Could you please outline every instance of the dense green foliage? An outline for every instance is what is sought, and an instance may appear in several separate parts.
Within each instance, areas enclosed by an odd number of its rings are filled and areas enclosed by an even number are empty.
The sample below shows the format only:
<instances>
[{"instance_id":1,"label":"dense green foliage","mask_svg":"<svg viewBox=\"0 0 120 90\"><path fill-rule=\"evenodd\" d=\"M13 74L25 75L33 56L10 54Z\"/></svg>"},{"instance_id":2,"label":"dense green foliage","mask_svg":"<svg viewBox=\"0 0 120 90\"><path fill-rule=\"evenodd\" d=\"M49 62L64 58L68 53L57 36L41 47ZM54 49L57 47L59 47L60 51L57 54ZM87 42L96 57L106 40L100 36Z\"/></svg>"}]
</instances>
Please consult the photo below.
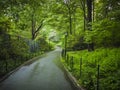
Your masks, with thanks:
<instances>
[{"instance_id":1,"label":"dense green foliage","mask_svg":"<svg viewBox=\"0 0 120 90\"><path fill-rule=\"evenodd\" d=\"M96 73L98 62L99 60L100 68L100 90L118 90L120 81L119 80L119 54L120 48L119 50L120 44L120 4L119 0L62 0L1 0L0 3L0 74L5 74L3 73L9 71L13 68L20 65L20 64L42 52L51 50L56 44L59 46L61 45L65 54L65 59L66 57L66 51L69 56L74 56L75 62L73 73L82 85L89 90L94 90L96 87ZM82 76L80 76L79 69L79 59L81 58L83 59L82 72ZM78 50L83 50L85 49L89 49L84 51L76 52ZM68 51L75 51L73 53ZM103 49L97 49L101 47ZM93 52L87 52L91 50ZM118 73L115 76L114 73ZM72 67L74 66L69 66Z\"/></svg>"},{"instance_id":2,"label":"dense green foliage","mask_svg":"<svg viewBox=\"0 0 120 90\"><path fill-rule=\"evenodd\" d=\"M86 44L88 44L88 49L91 42L96 47L118 47L120 46L120 42L119 40L120 36L119 32L120 34L120 16L119 18L120 14L119 12L120 7L119 2L118 0L114 1L114 0L109 1L105 1L95 0L94 3L93 5L92 3L92 21L90 22L86 20L90 17L88 16L88 12L87 1L89 0L82 0L78 1L76 0L74 1L64 0L69 2L62 5L60 3L61 7L61 10L60 8L61 13L57 13L57 15L61 14L63 15L60 19L58 18L57 22L59 21L58 26L59 28L59 24L61 26L63 34L68 33L68 42L67 40L68 46L66 47L77 48L82 47L86 47ZM70 21L69 13L69 8L71 13L70 13L72 21L71 19ZM62 20L61 22L61 18L64 18ZM72 42L74 44L71 44L71 40ZM85 5L85 6L83 5L84 3ZM73 33L71 34L70 32L71 32ZM64 19L64 23L63 21ZM69 30L73 30L71 31Z\"/></svg>"},{"instance_id":3,"label":"dense green foliage","mask_svg":"<svg viewBox=\"0 0 120 90\"><path fill-rule=\"evenodd\" d=\"M97 71L98 73L97 68L99 64L100 66L100 75L99 77L100 90L118 90L120 89L119 84L120 86L120 76L119 78L120 74L120 69L119 65L120 61L120 56L119 58L120 54L120 48L99 48L101 49L97 49L93 52L89 52L86 50L79 51L73 52L69 52L67 53L68 59L68 61L66 60L67 63L65 64L69 67L68 68L77 79L82 86L89 90L95 90L97 85ZM71 70L70 64L71 58L73 55L73 62L74 62L73 66L73 70ZM82 59L81 74L81 78L80 75L80 60Z\"/></svg>"},{"instance_id":4,"label":"dense green foliage","mask_svg":"<svg viewBox=\"0 0 120 90\"><path fill-rule=\"evenodd\" d=\"M67 53L64 58L66 65L68 68L73 74L76 77L80 84L88 90L99 90L97 89L104 90L118 90L119 88L120 83L119 72L120 53L120 48L119 50L120 44L120 12L119 14L120 6L119 0L106 0L108 1L100 0L81 0L77 1L65 0L70 2L66 4L71 8L74 8L76 4L81 6L76 7L76 12L72 12L72 10L71 9L72 23L72 27L68 26L70 27L66 29L66 32L68 32L67 39L65 36L63 42L64 51L67 51ZM97 72L98 74L98 65L100 65L100 72L99 79L97 74ZM70 35L70 28L74 33ZM85 50L81 51L83 49L87 49L89 50ZM75 16L75 22L74 19L74 14ZM92 10L90 9L91 7L92 5ZM79 61L82 59L82 62ZM77 50L81 50L79 51L75 51ZM93 52L87 52L91 51ZM81 69L79 68L82 67ZM82 73L79 72L81 71Z\"/></svg>"},{"instance_id":5,"label":"dense green foliage","mask_svg":"<svg viewBox=\"0 0 120 90\"><path fill-rule=\"evenodd\" d=\"M3 0L5 1L0 1L0 76L2 76L20 65L21 64L27 60L28 60L46 51L48 51L53 48L52 47L47 41L44 37L40 36L36 39L37 35L38 37L39 32L43 25L43 22L41 22L46 16L45 12L43 11L47 8L43 8L45 7L44 1L39 2L39 0L37 1L34 0L30 1L19 0L15 1ZM34 33L34 37L33 35ZM32 37L32 41L31 39Z\"/></svg>"}]
</instances>

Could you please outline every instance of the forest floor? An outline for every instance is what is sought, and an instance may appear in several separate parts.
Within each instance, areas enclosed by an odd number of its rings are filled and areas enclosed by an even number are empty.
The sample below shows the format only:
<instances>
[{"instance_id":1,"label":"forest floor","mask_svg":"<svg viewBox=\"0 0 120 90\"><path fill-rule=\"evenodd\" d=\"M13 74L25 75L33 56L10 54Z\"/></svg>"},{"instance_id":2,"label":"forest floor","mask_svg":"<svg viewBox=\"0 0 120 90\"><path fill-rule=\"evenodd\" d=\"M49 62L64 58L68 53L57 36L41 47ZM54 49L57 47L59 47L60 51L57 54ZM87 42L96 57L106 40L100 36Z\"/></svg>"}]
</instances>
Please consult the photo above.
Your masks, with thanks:
<instances>
[{"instance_id":1,"label":"forest floor","mask_svg":"<svg viewBox=\"0 0 120 90\"><path fill-rule=\"evenodd\" d=\"M48 53L45 54L47 55L43 57L30 64L27 65L27 64L23 66L12 74L6 79L1 83L0 84L0 90L73 90L73 89L70 83L67 79L65 75L63 70L61 69L60 56L61 50L59 49L57 49Z\"/></svg>"}]
</instances>

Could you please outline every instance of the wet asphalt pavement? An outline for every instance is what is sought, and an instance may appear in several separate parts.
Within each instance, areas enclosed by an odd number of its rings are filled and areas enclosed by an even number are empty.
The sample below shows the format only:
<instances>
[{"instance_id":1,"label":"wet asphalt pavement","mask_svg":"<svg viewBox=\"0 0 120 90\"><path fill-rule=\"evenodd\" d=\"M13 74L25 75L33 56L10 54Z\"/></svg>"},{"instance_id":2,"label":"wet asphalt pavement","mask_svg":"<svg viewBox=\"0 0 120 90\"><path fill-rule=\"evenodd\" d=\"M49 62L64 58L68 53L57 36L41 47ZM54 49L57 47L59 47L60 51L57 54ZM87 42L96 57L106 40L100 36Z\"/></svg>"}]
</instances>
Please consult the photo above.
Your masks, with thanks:
<instances>
[{"instance_id":1,"label":"wet asphalt pavement","mask_svg":"<svg viewBox=\"0 0 120 90\"><path fill-rule=\"evenodd\" d=\"M66 78L63 71L62 70L59 66L61 66L60 63L60 55L61 51L59 48L57 49L46 54L47 55L39 59L32 63L32 64L21 67L21 68L12 74L5 80L1 83L0 84L0 90L73 90L70 83L69 82Z\"/></svg>"}]
</instances>

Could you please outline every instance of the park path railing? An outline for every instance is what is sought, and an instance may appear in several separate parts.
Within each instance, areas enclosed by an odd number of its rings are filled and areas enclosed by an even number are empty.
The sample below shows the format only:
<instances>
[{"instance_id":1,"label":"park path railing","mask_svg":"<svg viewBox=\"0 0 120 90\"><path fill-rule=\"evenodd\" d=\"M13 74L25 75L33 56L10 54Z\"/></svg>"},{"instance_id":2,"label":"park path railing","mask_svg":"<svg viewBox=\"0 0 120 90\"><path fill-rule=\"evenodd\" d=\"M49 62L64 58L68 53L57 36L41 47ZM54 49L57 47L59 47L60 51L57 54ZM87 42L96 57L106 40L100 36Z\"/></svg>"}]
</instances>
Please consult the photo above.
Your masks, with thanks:
<instances>
[{"instance_id":1,"label":"park path railing","mask_svg":"<svg viewBox=\"0 0 120 90\"><path fill-rule=\"evenodd\" d=\"M64 54L63 56L65 57L63 57L68 68L71 73L74 73L74 71L79 70L78 73L79 71L79 79L81 79L83 75L84 72L83 67L84 61L83 63L83 59L80 55L79 59L66 53L66 57ZM99 85L100 81L99 83L100 71L100 66L98 63L96 70L96 87L95 85L96 90L99 90L100 86ZM79 67L79 69L76 69L76 65L80 66Z\"/></svg>"}]
</instances>

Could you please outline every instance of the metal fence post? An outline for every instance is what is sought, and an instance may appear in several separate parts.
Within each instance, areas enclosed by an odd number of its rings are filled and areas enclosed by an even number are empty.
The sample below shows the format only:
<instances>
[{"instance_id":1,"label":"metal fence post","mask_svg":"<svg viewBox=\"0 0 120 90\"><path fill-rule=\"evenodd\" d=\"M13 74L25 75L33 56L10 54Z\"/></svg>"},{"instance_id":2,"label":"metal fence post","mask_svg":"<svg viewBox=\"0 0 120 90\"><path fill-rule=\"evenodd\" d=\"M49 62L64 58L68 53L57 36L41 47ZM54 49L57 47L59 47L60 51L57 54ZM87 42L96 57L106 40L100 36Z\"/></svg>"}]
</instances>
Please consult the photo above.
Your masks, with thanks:
<instances>
[{"instance_id":1,"label":"metal fence post","mask_svg":"<svg viewBox=\"0 0 120 90\"><path fill-rule=\"evenodd\" d=\"M70 67L72 71L74 66L73 64L74 64L73 60L73 56L72 55L70 62Z\"/></svg>"},{"instance_id":2,"label":"metal fence post","mask_svg":"<svg viewBox=\"0 0 120 90\"><path fill-rule=\"evenodd\" d=\"M5 63L5 69L7 73L8 70L8 63L6 58Z\"/></svg>"},{"instance_id":3,"label":"metal fence post","mask_svg":"<svg viewBox=\"0 0 120 90\"><path fill-rule=\"evenodd\" d=\"M82 75L82 56L80 59L80 79Z\"/></svg>"},{"instance_id":4,"label":"metal fence post","mask_svg":"<svg viewBox=\"0 0 120 90\"><path fill-rule=\"evenodd\" d=\"M100 69L100 65L98 63L97 72L97 90L99 90L99 79Z\"/></svg>"},{"instance_id":5,"label":"metal fence post","mask_svg":"<svg viewBox=\"0 0 120 90\"><path fill-rule=\"evenodd\" d=\"M69 65L69 55L67 55L67 65Z\"/></svg>"}]
</instances>

